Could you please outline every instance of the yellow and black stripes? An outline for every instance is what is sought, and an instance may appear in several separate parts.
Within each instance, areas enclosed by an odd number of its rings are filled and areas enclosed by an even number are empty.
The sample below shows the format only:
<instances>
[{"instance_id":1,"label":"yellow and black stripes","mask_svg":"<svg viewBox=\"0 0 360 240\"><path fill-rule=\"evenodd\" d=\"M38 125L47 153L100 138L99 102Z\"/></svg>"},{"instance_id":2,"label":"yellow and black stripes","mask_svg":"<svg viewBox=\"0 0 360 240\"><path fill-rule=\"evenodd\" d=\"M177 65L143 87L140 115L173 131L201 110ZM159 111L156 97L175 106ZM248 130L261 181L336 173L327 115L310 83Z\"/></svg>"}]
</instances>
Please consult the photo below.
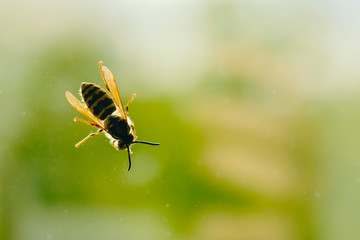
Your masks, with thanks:
<instances>
[{"instance_id":1,"label":"yellow and black stripes","mask_svg":"<svg viewBox=\"0 0 360 240\"><path fill-rule=\"evenodd\" d=\"M91 83L82 83L81 86L81 94L85 103L89 110L93 113L95 117L99 118L100 120L104 120L107 116L111 115L116 109L116 108L112 99L107 93L107 92L96 85Z\"/></svg>"}]
</instances>

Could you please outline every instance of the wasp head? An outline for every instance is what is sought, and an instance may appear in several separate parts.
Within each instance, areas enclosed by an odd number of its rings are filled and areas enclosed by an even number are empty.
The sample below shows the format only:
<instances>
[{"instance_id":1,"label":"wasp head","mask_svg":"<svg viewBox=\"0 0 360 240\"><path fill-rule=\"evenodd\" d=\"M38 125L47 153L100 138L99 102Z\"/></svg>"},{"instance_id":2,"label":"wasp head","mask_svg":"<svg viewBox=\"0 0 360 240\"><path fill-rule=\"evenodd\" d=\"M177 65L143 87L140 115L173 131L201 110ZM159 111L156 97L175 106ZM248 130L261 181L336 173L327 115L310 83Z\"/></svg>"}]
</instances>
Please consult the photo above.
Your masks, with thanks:
<instances>
[{"instance_id":1,"label":"wasp head","mask_svg":"<svg viewBox=\"0 0 360 240\"><path fill-rule=\"evenodd\" d=\"M127 148L133 143L134 137L132 134L130 134L124 139L122 139L118 141L118 148L121 150L123 150Z\"/></svg>"}]
</instances>

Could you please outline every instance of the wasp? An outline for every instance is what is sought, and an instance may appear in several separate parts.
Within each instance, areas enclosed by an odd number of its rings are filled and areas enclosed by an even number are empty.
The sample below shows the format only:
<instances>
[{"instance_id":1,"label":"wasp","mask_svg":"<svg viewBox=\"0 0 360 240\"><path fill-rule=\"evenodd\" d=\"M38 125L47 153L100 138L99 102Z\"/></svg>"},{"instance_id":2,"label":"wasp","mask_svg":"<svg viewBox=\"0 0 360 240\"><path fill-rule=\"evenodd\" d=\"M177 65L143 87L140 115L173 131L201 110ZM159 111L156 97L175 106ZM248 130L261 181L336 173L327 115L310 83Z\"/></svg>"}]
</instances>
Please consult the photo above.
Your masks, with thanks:
<instances>
[{"instance_id":1,"label":"wasp","mask_svg":"<svg viewBox=\"0 0 360 240\"><path fill-rule=\"evenodd\" d=\"M160 145L159 143L155 143L144 141L140 141L136 140L135 129L134 124L128 116L128 107L137 94L133 94L126 106L124 110L114 76L108 68L100 61L99 63L101 75L104 81L105 86L109 93L95 84L85 82L81 83L80 94L82 102L67 90L65 96L68 101L75 109L88 118L89 121L76 117L73 121L80 121L91 126L98 128L98 131L89 135L75 145L75 147L78 147L90 138L104 132L106 136L110 139L112 146L118 150L127 150L129 163L128 172L131 167L131 153L130 146L137 143L152 145Z\"/></svg>"}]
</instances>

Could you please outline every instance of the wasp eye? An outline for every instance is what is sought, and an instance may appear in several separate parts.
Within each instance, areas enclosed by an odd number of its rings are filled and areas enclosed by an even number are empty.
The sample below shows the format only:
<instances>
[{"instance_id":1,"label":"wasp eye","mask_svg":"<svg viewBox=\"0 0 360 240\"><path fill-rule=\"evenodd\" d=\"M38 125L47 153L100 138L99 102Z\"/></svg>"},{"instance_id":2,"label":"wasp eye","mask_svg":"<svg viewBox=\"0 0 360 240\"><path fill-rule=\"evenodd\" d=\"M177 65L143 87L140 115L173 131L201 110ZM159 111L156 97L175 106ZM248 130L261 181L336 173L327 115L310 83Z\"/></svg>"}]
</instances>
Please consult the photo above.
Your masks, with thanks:
<instances>
[{"instance_id":1,"label":"wasp eye","mask_svg":"<svg viewBox=\"0 0 360 240\"><path fill-rule=\"evenodd\" d=\"M124 142L119 141L118 144L119 149L125 149L126 148L126 144L125 146Z\"/></svg>"},{"instance_id":2,"label":"wasp eye","mask_svg":"<svg viewBox=\"0 0 360 240\"><path fill-rule=\"evenodd\" d=\"M127 146L124 141L119 141L118 143L118 147L121 151L122 150L127 148Z\"/></svg>"}]
</instances>

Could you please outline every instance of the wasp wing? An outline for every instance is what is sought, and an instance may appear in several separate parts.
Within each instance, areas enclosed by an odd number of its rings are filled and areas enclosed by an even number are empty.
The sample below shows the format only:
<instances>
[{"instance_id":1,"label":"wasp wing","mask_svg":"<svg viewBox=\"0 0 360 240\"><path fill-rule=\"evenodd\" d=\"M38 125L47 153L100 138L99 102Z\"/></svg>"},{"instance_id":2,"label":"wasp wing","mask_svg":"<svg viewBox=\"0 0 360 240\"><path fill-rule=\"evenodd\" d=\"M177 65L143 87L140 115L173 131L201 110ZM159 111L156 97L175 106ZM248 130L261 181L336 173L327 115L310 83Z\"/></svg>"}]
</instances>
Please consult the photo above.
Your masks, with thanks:
<instances>
[{"instance_id":1,"label":"wasp wing","mask_svg":"<svg viewBox=\"0 0 360 240\"><path fill-rule=\"evenodd\" d=\"M104 124L90 112L90 110L71 93L68 91L66 91L66 97L71 106L72 106L78 111L92 121L102 129L104 129Z\"/></svg>"},{"instance_id":2,"label":"wasp wing","mask_svg":"<svg viewBox=\"0 0 360 240\"><path fill-rule=\"evenodd\" d=\"M126 115L125 115L119 92L118 91L118 90L115 79L113 75L109 69L105 66L102 65L102 61L99 62L102 77L105 83L105 86L109 92L110 92L115 103L120 113L122 119L126 119Z\"/></svg>"}]
</instances>

